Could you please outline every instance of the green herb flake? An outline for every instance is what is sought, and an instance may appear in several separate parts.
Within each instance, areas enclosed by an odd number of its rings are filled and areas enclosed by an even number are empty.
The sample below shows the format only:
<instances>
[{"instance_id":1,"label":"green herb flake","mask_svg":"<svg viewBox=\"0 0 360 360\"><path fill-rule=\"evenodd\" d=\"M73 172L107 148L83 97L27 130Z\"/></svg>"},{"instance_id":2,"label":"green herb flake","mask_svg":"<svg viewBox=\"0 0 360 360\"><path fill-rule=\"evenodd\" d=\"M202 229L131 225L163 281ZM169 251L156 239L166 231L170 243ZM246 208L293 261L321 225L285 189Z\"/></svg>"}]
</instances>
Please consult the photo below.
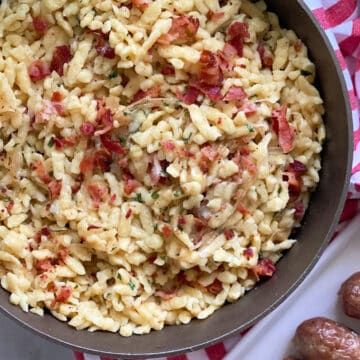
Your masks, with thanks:
<instances>
[{"instance_id":1,"label":"green herb flake","mask_svg":"<svg viewBox=\"0 0 360 360\"><path fill-rule=\"evenodd\" d=\"M153 192L151 195L152 199L156 200L157 199L159 198L159 192L157 191Z\"/></svg>"},{"instance_id":2,"label":"green herb flake","mask_svg":"<svg viewBox=\"0 0 360 360\"><path fill-rule=\"evenodd\" d=\"M182 139L184 143L184 144L188 144L190 139L192 135L192 131L187 138L185 137L182 138Z\"/></svg>"},{"instance_id":3,"label":"green herb flake","mask_svg":"<svg viewBox=\"0 0 360 360\"><path fill-rule=\"evenodd\" d=\"M118 75L118 74L117 70L113 70L108 76L109 79L113 79L117 77Z\"/></svg>"},{"instance_id":4,"label":"green herb flake","mask_svg":"<svg viewBox=\"0 0 360 360\"><path fill-rule=\"evenodd\" d=\"M53 147L54 143L54 141L53 136L51 139L50 137L50 141L49 139L47 146L48 144L48 147Z\"/></svg>"},{"instance_id":5,"label":"green herb flake","mask_svg":"<svg viewBox=\"0 0 360 360\"><path fill-rule=\"evenodd\" d=\"M166 262L167 260L167 256L166 255L162 255L161 254L160 259Z\"/></svg>"},{"instance_id":6,"label":"green herb flake","mask_svg":"<svg viewBox=\"0 0 360 360\"><path fill-rule=\"evenodd\" d=\"M141 193L137 193L136 196L136 198L134 200L140 203L143 203L142 194Z\"/></svg>"},{"instance_id":7,"label":"green herb flake","mask_svg":"<svg viewBox=\"0 0 360 360\"><path fill-rule=\"evenodd\" d=\"M117 278L118 280L122 280L122 277L120 273L117 273Z\"/></svg>"},{"instance_id":8,"label":"green herb flake","mask_svg":"<svg viewBox=\"0 0 360 360\"><path fill-rule=\"evenodd\" d=\"M180 189L176 191L175 190L174 195L176 197L178 197L184 194L183 190L181 189Z\"/></svg>"},{"instance_id":9,"label":"green herb flake","mask_svg":"<svg viewBox=\"0 0 360 360\"><path fill-rule=\"evenodd\" d=\"M134 290L136 286L134 282L131 280L130 280L128 284L132 291L133 290Z\"/></svg>"},{"instance_id":10,"label":"green herb flake","mask_svg":"<svg viewBox=\"0 0 360 360\"><path fill-rule=\"evenodd\" d=\"M167 101L163 100L162 99L162 104L166 107L170 106L169 105L169 103Z\"/></svg>"},{"instance_id":11,"label":"green herb flake","mask_svg":"<svg viewBox=\"0 0 360 360\"><path fill-rule=\"evenodd\" d=\"M174 104L175 108L179 108L181 106L181 102L177 100L176 100Z\"/></svg>"},{"instance_id":12,"label":"green herb flake","mask_svg":"<svg viewBox=\"0 0 360 360\"><path fill-rule=\"evenodd\" d=\"M123 146L127 145L126 144L126 139L124 137L120 137L119 140L120 144Z\"/></svg>"},{"instance_id":13,"label":"green herb flake","mask_svg":"<svg viewBox=\"0 0 360 360\"><path fill-rule=\"evenodd\" d=\"M308 76L312 75L312 72L310 72L306 70L302 70L304 69L300 70L301 75L304 76Z\"/></svg>"},{"instance_id":14,"label":"green herb flake","mask_svg":"<svg viewBox=\"0 0 360 360\"><path fill-rule=\"evenodd\" d=\"M249 131L250 132L254 132L254 129L252 125L248 124L247 127Z\"/></svg>"},{"instance_id":15,"label":"green herb flake","mask_svg":"<svg viewBox=\"0 0 360 360\"><path fill-rule=\"evenodd\" d=\"M123 115L126 116L130 115L130 113L126 111L125 112L124 110Z\"/></svg>"}]
</instances>

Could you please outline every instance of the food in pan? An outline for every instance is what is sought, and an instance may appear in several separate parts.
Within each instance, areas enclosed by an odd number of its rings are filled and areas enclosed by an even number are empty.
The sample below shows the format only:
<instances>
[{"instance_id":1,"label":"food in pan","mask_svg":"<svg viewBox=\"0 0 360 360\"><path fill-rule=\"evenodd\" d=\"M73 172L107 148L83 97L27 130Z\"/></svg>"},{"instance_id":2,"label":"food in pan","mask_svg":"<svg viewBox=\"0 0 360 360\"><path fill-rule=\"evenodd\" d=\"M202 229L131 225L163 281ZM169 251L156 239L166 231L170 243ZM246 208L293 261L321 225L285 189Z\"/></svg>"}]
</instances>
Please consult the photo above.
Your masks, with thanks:
<instances>
[{"instance_id":1,"label":"food in pan","mask_svg":"<svg viewBox=\"0 0 360 360\"><path fill-rule=\"evenodd\" d=\"M226 303L235 301L256 285L260 278L273 276L277 260L297 241L290 234L300 223L319 178L320 154L325 136L322 100L314 85L315 67L308 57L306 47L293 31L282 29L275 14L267 11L264 2L201 0L18 1L2 0L0 7L0 271L2 287L11 293L9 301L25 310L41 315L46 311L77 329L104 330L127 336L161 329L167 324L187 324L194 318L204 319Z\"/></svg>"}]
</instances>

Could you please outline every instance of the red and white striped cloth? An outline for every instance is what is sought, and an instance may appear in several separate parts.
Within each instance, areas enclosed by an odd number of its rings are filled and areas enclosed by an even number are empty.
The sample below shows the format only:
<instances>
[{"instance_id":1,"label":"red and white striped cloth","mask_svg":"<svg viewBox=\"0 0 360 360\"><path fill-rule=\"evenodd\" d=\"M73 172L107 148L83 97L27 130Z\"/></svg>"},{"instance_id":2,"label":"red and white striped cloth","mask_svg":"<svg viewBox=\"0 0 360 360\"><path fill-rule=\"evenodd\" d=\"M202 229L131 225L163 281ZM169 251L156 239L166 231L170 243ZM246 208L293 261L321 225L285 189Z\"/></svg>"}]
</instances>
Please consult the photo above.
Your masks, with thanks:
<instances>
[{"instance_id":1,"label":"red and white striped cloth","mask_svg":"<svg viewBox=\"0 0 360 360\"><path fill-rule=\"evenodd\" d=\"M354 156L351 182L348 194L349 198L344 209L341 221L352 219L360 209L360 166L360 137L359 114L358 110L360 102L360 2L357 0L303 0L313 12L326 33L335 51L343 71L347 86L352 109L354 129ZM201 350L186 354L156 359L159 360L222 360L241 339L244 334L240 334L222 342ZM109 358L75 352L75 360L116 360Z\"/></svg>"}]
</instances>

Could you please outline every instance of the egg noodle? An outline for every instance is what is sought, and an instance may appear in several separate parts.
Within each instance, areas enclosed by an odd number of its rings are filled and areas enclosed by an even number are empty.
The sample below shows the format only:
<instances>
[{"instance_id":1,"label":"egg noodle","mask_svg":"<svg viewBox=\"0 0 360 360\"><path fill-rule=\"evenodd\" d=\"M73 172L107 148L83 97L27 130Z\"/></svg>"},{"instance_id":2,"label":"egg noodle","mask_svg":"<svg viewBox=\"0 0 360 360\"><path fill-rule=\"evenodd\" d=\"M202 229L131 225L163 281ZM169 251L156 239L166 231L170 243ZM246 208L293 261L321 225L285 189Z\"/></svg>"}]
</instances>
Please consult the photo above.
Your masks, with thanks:
<instances>
[{"instance_id":1,"label":"egg noodle","mask_svg":"<svg viewBox=\"0 0 360 360\"><path fill-rule=\"evenodd\" d=\"M0 268L1 286L9 292L11 303L38 315L48 312L77 329L104 330L128 336L162 329L167 324L188 324L192 318L204 319L228 302L235 302L261 279L272 276L283 251L292 247L296 240L291 235L293 228L298 226L319 179L320 154L325 136L322 100L314 85L315 67L308 57L306 47L291 30L282 29L275 14L267 12L265 2L206 0L2 0L0 7Z\"/></svg>"}]
</instances>

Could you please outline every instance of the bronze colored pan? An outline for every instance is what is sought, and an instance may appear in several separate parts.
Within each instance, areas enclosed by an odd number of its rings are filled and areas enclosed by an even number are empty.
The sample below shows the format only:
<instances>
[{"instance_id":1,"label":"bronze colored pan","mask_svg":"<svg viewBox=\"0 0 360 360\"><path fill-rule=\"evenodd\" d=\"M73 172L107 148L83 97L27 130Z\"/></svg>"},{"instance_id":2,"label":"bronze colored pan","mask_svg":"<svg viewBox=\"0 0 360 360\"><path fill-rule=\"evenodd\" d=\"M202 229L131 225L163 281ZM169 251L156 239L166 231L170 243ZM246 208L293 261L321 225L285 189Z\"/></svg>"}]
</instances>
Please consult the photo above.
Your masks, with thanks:
<instances>
[{"instance_id":1,"label":"bronze colored pan","mask_svg":"<svg viewBox=\"0 0 360 360\"><path fill-rule=\"evenodd\" d=\"M0 309L6 314L34 332L58 343L81 351L99 354L104 356L126 358L143 358L167 356L198 349L220 341L245 329L259 320L275 308L295 289L314 266L329 240L339 219L346 195L350 173L352 156L352 132L351 111L341 69L337 63L335 55L324 33L309 10L302 1L292 0L268 0L269 8L279 15L282 25L295 31L308 47L310 56L317 66L318 86L325 102L327 139L323 153L323 166L320 183L312 198L302 226L296 234L298 242L278 263L276 274L269 280L260 284L237 302L224 306L208 319L201 321L192 321L189 325L169 326L160 331L154 331L147 335L124 338L118 335L102 332L90 333L86 331L77 331L49 315L43 317L23 312L20 308L10 304L7 291L0 289Z\"/></svg>"}]
</instances>

